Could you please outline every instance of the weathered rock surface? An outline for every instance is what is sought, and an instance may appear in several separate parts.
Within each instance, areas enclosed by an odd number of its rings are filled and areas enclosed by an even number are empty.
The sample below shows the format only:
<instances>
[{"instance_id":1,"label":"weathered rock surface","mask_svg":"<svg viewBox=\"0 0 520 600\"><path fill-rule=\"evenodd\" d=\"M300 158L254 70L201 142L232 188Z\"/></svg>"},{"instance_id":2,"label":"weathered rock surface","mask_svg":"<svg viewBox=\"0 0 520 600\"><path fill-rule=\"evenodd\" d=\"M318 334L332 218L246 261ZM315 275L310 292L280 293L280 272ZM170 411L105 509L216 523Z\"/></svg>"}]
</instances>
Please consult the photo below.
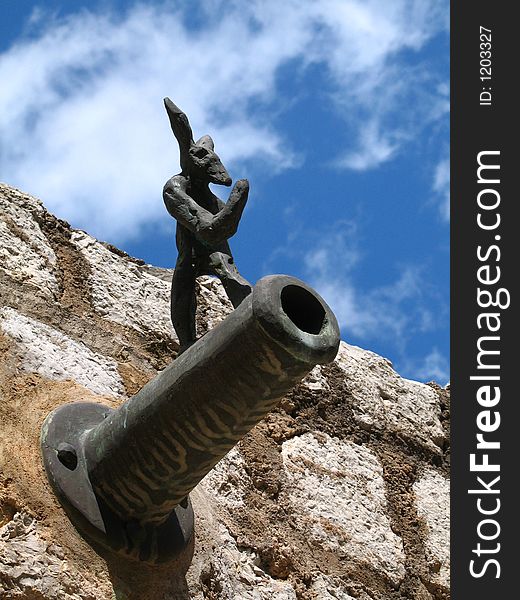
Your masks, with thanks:
<instances>
[{"instance_id":1,"label":"weathered rock surface","mask_svg":"<svg viewBox=\"0 0 520 600\"><path fill-rule=\"evenodd\" d=\"M449 597L449 398L447 390L401 378L385 358L344 343L334 364L316 368L301 383L210 472L191 495L196 517L196 537L192 558L183 556L177 563L154 569L96 554L71 525L48 485L39 455L39 433L42 421L53 408L70 401L93 401L116 407L170 362L179 347L169 320L169 291L172 271L146 265L70 226L49 214L38 200L0 183L0 598L35 600L171 600L176 599L215 600L320 599L351 600L444 599ZM198 284L198 330L202 334L222 319L232 309L217 281L204 277Z\"/></svg>"},{"instance_id":2,"label":"weathered rock surface","mask_svg":"<svg viewBox=\"0 0 520 600\"><path fill-rule=\"evenodd\" d=\"M446 550L450 544L449 526L450 484L448 479L435 470L427 469L416 481L413 487L416 497L418 515L426 521L428 532L425 542L428 564L432 577L432 581L442 586L449 587L450 573L450 567Z\"/></svg>"},{"instance_id":3,"label":"weathered rock surface","mask_svg":"<svg viewBox=\"0 0 520 600\"><path fill-rule=\"evenodd\" d=\"M24 315L9 307L2 307L0 311L0 327L14 342L13 353L19 357L21 370L31 373L36 373L48 379L59 380L72 379L95 393L120 396L125 392L117 368L117 363L113 360L93 352L84 343L75 341L59 331L40 322Z\"/></svg>"},{"instance_id":4,"label":"weathered rock surface","mask_svg":"<svg viewBox=\"0 0 520 600\"><path fill-rule=\"evenodd\" d=\"M58 292L58 284L56 274L57 257L40 227L36 217L44 214L43 206L15 189L10 189L9 194L9 202L3 201L0 223L0 263L5 271L13 278L18 281L28 283L36 287L50 298L54 299Z\"/></svg>"},{"instance_id":5,"label":"weathered rock surface","mask_svg":"<svg viewBox=\"0 0 520 600\"><path fill-rule=\"evenodd\" d=\"M295 511L297 527L306 537L310 545L326 549L346 560L368 561L378 565L379 569L396 587L405 576L403 542L391 529L390 521L386 513L386 500L382 466L373 452L367 448L348 441L343 441L332 438L326 434L307 433L285 441L282 446L282 458L287 480L287 495Z\"/></svg>"},{"instance_id":6,"label":"weathered rock surface","mask_svg":"<svg viewBox=\"0 0 520 600\"><path fill-rule=\"evenodd\" d=\"M391 364L388 360L368 351L344 344L338 353L337 364L345 372L347 388L352 398L351 404L355 421L363 428L369 431L389 431L425 446L433 452L439 452L445 440L445 435L439 417L439 406L437 393L429 386L401 378L392 368Z\"/></svg>"}]
</instances>

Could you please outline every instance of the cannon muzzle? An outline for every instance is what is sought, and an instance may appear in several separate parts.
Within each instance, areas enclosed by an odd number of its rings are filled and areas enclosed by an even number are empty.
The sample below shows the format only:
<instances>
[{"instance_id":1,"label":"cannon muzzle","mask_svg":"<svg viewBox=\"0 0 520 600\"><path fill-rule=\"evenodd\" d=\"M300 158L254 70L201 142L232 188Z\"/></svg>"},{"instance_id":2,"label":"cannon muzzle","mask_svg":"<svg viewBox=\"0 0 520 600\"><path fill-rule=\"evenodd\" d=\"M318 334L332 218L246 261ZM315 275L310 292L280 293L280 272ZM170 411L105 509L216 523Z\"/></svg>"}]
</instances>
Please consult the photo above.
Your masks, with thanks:
<instances>
[{"instance_id":1,"label":"cannon muzzle","mask_svg":"<svg viewBox=\"0 0 520 600\"><path fill-rule=\"evenodd\" d=\"M247 298L222 322L195 343L117 410L93 403L72 403L58 408L48 416L43 426L41 439L44 462L51 484L76 527L94 545L114 550L130 558L156 563L171 560L189 543L193 530L193 513L188 495L217 462L297 384L317 364L327 364L335 358L339 343L339 328L333 313L320 296L303 282L291 277L278 275L262 278Z\"/></svg>"}]
</instances>

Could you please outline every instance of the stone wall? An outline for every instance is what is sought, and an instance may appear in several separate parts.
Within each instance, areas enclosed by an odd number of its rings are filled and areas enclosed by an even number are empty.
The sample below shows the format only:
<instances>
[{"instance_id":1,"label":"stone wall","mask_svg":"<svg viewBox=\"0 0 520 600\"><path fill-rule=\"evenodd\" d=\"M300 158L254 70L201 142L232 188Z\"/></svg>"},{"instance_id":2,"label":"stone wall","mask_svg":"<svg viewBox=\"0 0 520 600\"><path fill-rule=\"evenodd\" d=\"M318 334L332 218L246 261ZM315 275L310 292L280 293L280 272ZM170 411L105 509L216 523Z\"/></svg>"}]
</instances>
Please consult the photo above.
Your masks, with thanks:
<instances>
[{"instance_id":1,"label":"stone wall","mask_svg":"<svg viewBox=\"0 0 520 600\"><path fill-rule=\"evenodd\" d=\"M97 555L73 528L47 484L39 453L39 432L43 419L55 406L72 401L93 401L116 407L169 363L179 347L168 318L171 271L151 267L53 217L37 199L0 183L0 597L4 599L49 600L298 599L375 600L449 598L449 390L400 378L386 358L343 342L335 363L317 368L296 388L211 471L191 495L196 517L196 539L190 555L167 567L151 568ZM198 327L200 334L216 324L232 309L218 282L205 277L198 284Z\"/></svg>"}]
</instances>

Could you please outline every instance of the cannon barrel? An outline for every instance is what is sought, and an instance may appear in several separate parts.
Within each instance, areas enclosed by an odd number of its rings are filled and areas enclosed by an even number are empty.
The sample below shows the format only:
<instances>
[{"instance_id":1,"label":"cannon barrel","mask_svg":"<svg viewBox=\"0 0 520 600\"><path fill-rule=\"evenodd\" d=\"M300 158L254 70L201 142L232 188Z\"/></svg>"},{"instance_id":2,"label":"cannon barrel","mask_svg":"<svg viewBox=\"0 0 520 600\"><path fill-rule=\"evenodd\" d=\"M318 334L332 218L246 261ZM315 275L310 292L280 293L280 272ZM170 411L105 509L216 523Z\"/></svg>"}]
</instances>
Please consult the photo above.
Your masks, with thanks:
<instances>
[{"instance_id":1,"label":"cannon barrel","mask_svg":"<svg viewBox=\"0 0 520 600\"><path fill-rule=\"evenodd\" d=\"M132 558L157 562L168 560L186 544L191 534L193 519L188 494L226 453L257 423L317 364L327 364L335 358L339 343L339 329L333 313L317 293L299 279L275 274L261 279L247 298L223 321L200 339L115 411L92 404L65 405L49 415L42 433L42 447L50 480L72 518L87 536ZM72 474L79 470L89 499L71 498L54 471L64 468ZM73 410L74 406L84 414L81 431L63 436L63 420L70 421L73 416L68 413L57 419L56 412Z\"/></svg>"}]
</instances>

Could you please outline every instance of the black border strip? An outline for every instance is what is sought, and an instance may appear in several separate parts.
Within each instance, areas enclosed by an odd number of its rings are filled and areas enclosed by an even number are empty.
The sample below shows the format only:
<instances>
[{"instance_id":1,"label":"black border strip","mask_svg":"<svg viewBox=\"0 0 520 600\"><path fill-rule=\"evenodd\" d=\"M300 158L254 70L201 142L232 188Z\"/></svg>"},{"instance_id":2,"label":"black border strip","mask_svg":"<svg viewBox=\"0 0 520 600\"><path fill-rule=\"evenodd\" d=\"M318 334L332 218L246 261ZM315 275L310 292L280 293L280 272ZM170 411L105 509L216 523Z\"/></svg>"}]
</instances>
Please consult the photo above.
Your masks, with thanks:
<instances>
[{"instance_id":1,"label":"black border strip","mask_svg":"<svg viewBox=\"0 0 520 600\"><path fill-rule=\"evenodd\" d=\"M520 254L517 241L520 237L520 220L515 219L520 198L514 187L520 173L520 151L516 147L519 129L517 112L513 108L517 86L518 26L513 15L514 3L477 1L451 3L451 293L452 489L451 514L452 596L453 600L507 598L515 596L519 534L517 508L520 504L517 461L520 456L520 394L515 375L520 372L517 280L520 276ZM471 453L477 466L487 459L498 471L470 470ZM477 448L477 436L480 432L487 443L500 442L500 448ZM479 152L481 163L500 167L482 169L478 180ZM491 297L499 306L483 307ZM491 31L489 49L486 33L481 27ZM481 293L479 306L478 288L490 293ZM500 388L500 400L495 403L498 393L495 388ZM490 49L491 56L479 54ZM482 317L491 313L499 316Z\"/></svg>"}]
</instances>

